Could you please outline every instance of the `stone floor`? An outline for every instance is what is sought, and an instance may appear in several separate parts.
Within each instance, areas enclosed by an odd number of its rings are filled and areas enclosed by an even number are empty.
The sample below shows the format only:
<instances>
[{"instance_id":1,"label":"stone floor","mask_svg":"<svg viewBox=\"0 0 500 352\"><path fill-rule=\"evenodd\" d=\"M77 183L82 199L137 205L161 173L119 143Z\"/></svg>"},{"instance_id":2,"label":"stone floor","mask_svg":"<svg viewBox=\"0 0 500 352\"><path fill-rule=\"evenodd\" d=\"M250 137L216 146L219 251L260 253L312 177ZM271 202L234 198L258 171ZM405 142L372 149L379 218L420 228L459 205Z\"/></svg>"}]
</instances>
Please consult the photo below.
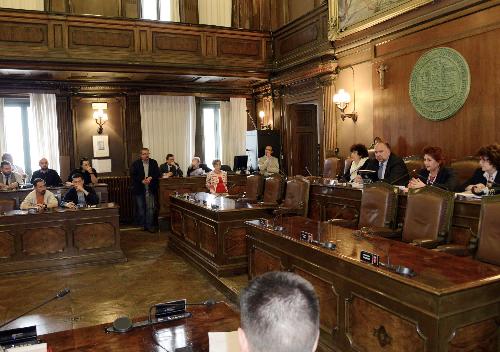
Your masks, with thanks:
<instances>
[{"instance_id":1,"label":"stone floor","mask_svg":"<svg viewBox=\"0 0 500 352\"><path fill-rule=\"evenodd\" d=\"M122 232L122 248L128 260L126 263L82 267L57 271L49 271L31 274L12 276L0 276L0 323L8 320L54 295L63 288L68 287L72 291L69 295L53 302L6 327L11 328L37 324L38 334L42 334L110 322L120 316L140 317L146 316L150 305L174 299L187 298L188 302L200 302L211 298L218 301L227 299L201 273L167 248L166 233L154 234L133 230ZM238 281L245 281L242 277Z\"/></svg>"}]
</instances>

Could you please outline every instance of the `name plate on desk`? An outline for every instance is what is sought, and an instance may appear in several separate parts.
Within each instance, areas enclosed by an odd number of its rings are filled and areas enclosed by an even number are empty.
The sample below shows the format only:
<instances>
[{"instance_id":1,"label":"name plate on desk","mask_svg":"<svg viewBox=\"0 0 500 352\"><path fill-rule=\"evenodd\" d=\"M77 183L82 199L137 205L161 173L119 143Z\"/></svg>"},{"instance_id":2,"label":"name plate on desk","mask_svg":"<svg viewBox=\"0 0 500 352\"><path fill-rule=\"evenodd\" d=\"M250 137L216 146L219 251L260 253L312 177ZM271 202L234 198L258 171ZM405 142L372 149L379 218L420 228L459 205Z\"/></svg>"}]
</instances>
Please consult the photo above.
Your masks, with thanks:
<instances>
[{"instance_id":1,"label":"name plate on desk","mask_svg":"<svg viewBox=\"0 0 500 352\"><path fill-rule=\"evenodd\" d=\"M376 254L365 251L361 251L360 254L360 261L377 266L379 265L380 261L380 257Z\"/></svg>"}]
</instances>

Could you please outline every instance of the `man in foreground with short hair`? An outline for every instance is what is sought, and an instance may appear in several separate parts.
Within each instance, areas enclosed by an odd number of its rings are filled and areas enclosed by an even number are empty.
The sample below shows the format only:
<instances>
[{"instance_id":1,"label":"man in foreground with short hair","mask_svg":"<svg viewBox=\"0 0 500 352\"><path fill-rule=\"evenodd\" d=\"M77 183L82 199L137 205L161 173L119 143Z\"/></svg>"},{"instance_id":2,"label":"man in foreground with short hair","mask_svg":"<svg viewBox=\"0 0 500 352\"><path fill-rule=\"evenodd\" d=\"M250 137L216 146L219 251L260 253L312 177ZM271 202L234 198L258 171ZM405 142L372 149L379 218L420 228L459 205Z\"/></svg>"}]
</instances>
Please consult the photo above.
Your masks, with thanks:
<instances>
[{"instance_id":1,"label":"man in foreground with short hair","mask_svg":"<svg viewBox=\"0 0 500 352\"><path fill-rule=\"evenodd\" d=\"M48 168L49 164L47 158L42 158L39 162L40 170L35 171L32 176L30 183L34 184L34 180L39 178L45 181L45 185L49 187L56 187L62 185L62 181L57 171Z\"/></svg>"},{"instance_id":2,"label":"man in foreground with short hair","mask_svg":"<svg viewBox=\"0 0 500 352\"><path fill-rule=\"evenodd\" d=\"M83 175L77 173L72 176L72 187L64 196L62 204L64 207L74 209L78 207L85 207L91 205L96 205L99 203L99 199L93 187L88 186L84 185Z\"/></svg>"},{"instance_id":3,"label":"man in foreground with short hair","mask_svg":"<svg viewBox=\"0 0 500 352\"><path fill-rule=\"evenodd\" d=\"M46 185L44 180L40 178L36 178L31 182L34 186L34 190L29 193L25 198L21 204L20 207L21 210L33 209L37 209L39 211L49 208L56 208L58 205L58 201L54 194L46 189Z\"/></svg>"},{"instance_id":4,"label":"man in foreground with short hair","mask_svg":"<svg viewBox=\"0 0 500 352\"><path fill-rule=\"evenodd\" d=\"M19 174L13 171L12 166L10 162L6 160L1 162L0 167L1 172L0 177L0 190L13 190L17 189L22 182L22 176Z\"/></svg>"},{"instance_id":5,"label":"man in foreground with short hair","mask_svg":"<svg viewBox=\"0 0 500 352\"><path fill-rule=\"evenodd\" d=\"M374 182L379 181L383 181L393 185L397 185L406 186L409 181L409 175L407 167L402 158L391 152L391 148L388 142L380 141L375 145L375 160L368 160L366 164L366 169L375 171L367 176ZM359 183L362 182L361 177L357 176L355 180Z\"/></svg>"},{"instance_id":6,"label":"man in foreground with short hair","mask_svg":"<svg viewBox=\"0 0 500 352\"><path fill-rule=\"evenodd\" d=\"M241 326L238 330L238 337L241 352L312 352L316 350L319 337L319 303L313 287L309 282L296 274L285 272L270 272L258 277L251 281L247 288L243 289L240 298L241 320Z\"/></svg>"}]
</instances>

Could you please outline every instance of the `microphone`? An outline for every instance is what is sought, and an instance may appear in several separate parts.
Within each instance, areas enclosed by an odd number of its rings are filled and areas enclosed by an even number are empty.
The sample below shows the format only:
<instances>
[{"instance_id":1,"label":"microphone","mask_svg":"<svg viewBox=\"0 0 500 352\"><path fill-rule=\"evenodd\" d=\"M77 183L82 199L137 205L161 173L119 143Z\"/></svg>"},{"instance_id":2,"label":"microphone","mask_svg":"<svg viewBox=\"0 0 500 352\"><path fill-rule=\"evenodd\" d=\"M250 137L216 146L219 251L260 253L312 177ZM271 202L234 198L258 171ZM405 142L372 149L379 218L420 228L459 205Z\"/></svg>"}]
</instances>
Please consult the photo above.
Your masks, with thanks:
<instances>
[{"instance_id":1,"label":"microphone","mask_svg":"<svg viewBox=\"0 0 500 352\"><path fill-rule=\"evenodd\" d=\"M25 312L6 322L1 325L0 324L0 329L1 329L6 326L18 319L28 314L37 309L42 307L55 300L63 297L69 293L70 293L70 289L69 288L65 288L59 292L54 296L51 298L32 308Z\"/></svg>"},{"instance_id":2,"label":"microphone","mask_svg":"<svg viewBox=\"0 0 500 352\"><path fill-rule=\"evenodd\" d=\"M403 175L388 183L391 185L393 185L403 179L409 176L409 174L417 173L415 172L418 170L414 169L411 172Z\"/></svg>"},{"instance_id":3,"label":"microphone","mask_svg":"<svg viewBox=\"0 0 500 352\"><path fill-rule=\"evenodd\" d=\"M311 172L309 170L307 166L305 166L305 169L309 175L309 176L313 176Z\"/></svg>"}]
</instances>

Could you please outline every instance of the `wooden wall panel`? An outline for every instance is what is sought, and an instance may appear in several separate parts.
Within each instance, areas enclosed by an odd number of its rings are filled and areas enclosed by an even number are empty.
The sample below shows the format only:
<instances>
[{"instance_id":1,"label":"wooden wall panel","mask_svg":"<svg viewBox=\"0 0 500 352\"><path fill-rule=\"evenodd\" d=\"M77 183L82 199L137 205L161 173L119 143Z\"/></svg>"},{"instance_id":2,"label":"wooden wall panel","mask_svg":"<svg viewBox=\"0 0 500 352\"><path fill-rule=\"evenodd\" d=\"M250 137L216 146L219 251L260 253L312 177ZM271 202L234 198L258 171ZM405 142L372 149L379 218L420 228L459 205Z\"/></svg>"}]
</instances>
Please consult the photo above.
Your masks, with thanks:
<instances>
[{"instance_id":1,"label":"wooden wall panel","mask_svg":"<svg viewBox=\"0 0 500 352\"><path fill-rule=\"evenodd\" d=\"M199 22L198 5L198 0L181 0L179 1L180 5L180 21L184 23L198 24Z\"/></svg>"},{"instance_id":2,"label":"wooden wall panel","mask_svg":"<svg viewBox=\"0 0 500 352\"><path fill-rule=\"evenodd\" d=\"M451 159L473 154L481 145L500 141L500 111L497 103L500 99L500 89L498 83L500 79L500 62L498 58L498 49L500 6L482 11L405 36L378 45L376 51L380 55L375 60L372 73L374 82L378 82L377 67L383 62L389 69L385 77L385 89L379 89L377 84L373 86L374 112L374 135L382 136L393 144L397 153L404 155L419 154L425 145L437 145L442 147L447 155ZM469 95L463 107L452 117L444 121L434 122L422 118L413 107L409 98L408 88L411 72L416 62L427 50L438 46L450 47L461 53L468 63L471 74L471 86Z\"/></svg>"},{"instance_id":3,"label":"wooden wall panel","mask_svg":"<svg viewBox=\"0 0 500 352\"><path fill-rule=\"evenodd\" d=\"M73 127L73 122L71 114L70 102L70 98L67 96L57 96L56 99L57 121L58 129L58 134L59 152L61 157L67 158L69 161L69 165L72 170L75 166L74 156L73 152L74 150ZM68 169L67 172L71 172Z\"/></svg>"},{"instance_id":4,"label":"wooden wall panel","mask_svg":"<svg viewBox=\"0 0 500 352\"><path fill-rule=\"evenodd\" d=\"M142 146L142 131L141 127L140 104L140 95L129 95L126 99L125 124L125 136L127 148L126 152L127 164L127 168L139 157L140 153L140 148L144 147Z\"/></svg>"}]
</instances>

